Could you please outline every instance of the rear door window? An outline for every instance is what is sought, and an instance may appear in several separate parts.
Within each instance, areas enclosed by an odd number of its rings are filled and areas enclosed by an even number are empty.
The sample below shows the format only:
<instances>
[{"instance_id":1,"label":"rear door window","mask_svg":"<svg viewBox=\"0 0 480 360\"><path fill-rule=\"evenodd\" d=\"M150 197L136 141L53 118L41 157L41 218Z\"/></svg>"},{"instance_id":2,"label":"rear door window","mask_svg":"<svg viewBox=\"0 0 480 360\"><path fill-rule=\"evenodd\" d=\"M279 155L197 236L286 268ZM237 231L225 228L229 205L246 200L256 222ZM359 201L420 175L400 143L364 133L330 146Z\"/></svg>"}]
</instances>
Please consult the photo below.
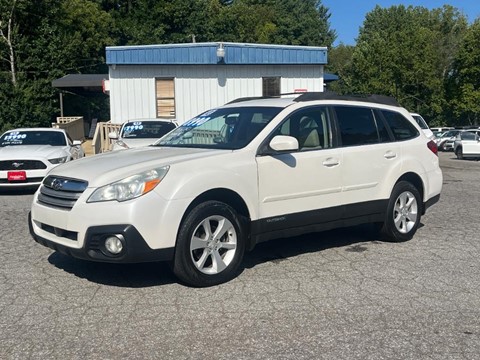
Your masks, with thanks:
<instances>
[{"instance_id":1,"label":"rear door window","mask_svg":"<svg viewBox=\"0 0 480 360\"><path fill-rule=\"evenodd\" d=\"M342 146L358 146L390 141L387 129L386 129L383 122L379 121L378 126L372 109L366 107L346 106L335 106L334 109L336 115Z\"/></svg>"},{"instance_id":2,"label":"rear door window","mask_svg":"<svg viewBox=\"0 0 480 360\"><path fill-rule=\"evenodd\" d=\"M415 128L413 124L401 114L397 112L392 111L382 110L381 112L391 130L396 141L400 141L407 140L417 137L419 135L419 131Z\"/></svg>"}]
</instances>

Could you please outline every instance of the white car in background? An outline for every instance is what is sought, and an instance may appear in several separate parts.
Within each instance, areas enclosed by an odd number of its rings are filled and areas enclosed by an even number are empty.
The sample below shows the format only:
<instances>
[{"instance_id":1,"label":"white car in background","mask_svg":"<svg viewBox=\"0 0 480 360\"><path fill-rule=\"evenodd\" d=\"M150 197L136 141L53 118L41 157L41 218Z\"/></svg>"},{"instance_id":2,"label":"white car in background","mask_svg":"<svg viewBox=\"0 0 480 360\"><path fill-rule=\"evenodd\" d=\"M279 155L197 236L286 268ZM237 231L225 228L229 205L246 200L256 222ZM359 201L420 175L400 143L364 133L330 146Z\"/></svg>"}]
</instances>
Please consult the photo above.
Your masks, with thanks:
<instances>
[{"instance_id":1,"label":"white car in background","mask_svg":"<svg viewBox=\"0 0 480 360\"><path fill-rule=\"evenodd\" d=\"M10 130L1 135L0 140L0 187L22 187L39 185L50 170L59 165L78 158L84 157L84 152L81 146L81 141L73 141L63 129L43 128L23 128L19 129Z\"/></svg>"},{"instance_id":2,"label":"white car in background","mask_svg":"<svg viewBox=\"0 0 480 360\"><path fill-rule=\"evenodd\" d=\"M176 121L171 119L164 119L157 118L153 119L144 119L130 120L124 123L120 129L119 133L113 132L108 135L110 139L114 140L112 150L118 150L146 146L150 145L177 127Z\"/></svg>"},{"instance_id":3,"label":"white car in background","mask_svg":"<svg viewBox=\"0 0 480 360\"><path fill-rule=\"evenodd\" d=\"M457 136L457 135L466 130L456 129L452 129L454 130L449 130L445 132L435 139L439 151L452 151L454 147L454 143Z\"/></svg>"},{"instance_id":4,"label":"white car in background","mask_svg":"<svg viewBox=\"0 0 480 360\"><path fill-rule=\"evenodd\" d=\"M411 113L412 116L417 123L420 127L424 133L429 139L433 140L435 137L432 131L429 127L428 125L421 115L417 113Z\"/></svg>"},{"instance_id":5,"label":"white car in background","mask_svg":"<svg viewBox=\"0 0 480 360\"><path fill-rule=\"evenodd\" d=\"M458 159L473 159L475 158L480 159L480 129L471 129L458 134L454 142L454 152Z\"/></svg>"}]
</instances>

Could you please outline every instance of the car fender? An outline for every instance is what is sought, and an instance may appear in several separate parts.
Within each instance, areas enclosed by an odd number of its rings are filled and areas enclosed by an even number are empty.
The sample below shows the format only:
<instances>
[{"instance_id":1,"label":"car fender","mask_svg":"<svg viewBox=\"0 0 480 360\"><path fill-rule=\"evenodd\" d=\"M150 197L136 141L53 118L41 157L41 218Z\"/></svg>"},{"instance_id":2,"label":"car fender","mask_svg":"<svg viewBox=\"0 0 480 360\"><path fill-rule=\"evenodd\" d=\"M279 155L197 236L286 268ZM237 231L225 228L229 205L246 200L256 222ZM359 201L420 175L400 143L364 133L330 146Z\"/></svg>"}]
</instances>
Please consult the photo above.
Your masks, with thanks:
<instances>
[{"instance_id":1,"label":"car fender","mask_svg":"<svg viewBox=\"0 0 480 360\"><path fill-rule=\"evenodd\" d=\"M182 164L172 167L160 186L156 188L160 195L165 198L171 200L187 200L188 205L184 210L199 196L209 191L216 189L224 189L232 191L242 198L246 205L251 219L253 220L258 218L258 198L257 171L255 164L252 162L251 166L245 165L241 171L226 168L222 169L211 169L202 172L189 170Z\"/></svg>"}]
</instances>

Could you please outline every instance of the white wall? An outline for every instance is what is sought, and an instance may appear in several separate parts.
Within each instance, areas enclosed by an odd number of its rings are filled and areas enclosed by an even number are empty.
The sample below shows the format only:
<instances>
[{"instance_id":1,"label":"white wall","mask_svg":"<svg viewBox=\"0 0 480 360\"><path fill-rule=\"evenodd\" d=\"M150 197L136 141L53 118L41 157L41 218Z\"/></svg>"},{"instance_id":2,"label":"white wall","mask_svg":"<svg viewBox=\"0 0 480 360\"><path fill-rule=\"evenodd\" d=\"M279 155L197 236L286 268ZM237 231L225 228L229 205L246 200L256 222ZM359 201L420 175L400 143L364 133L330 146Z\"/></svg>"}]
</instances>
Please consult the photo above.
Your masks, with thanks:
<instances>
[{"instance_id":1,"label":"white wall","mask_svg":"<svg viewBox=\"0 0 480 360\"><path fill-rule=\"evenodd\" d=\"M293 92L297 89L306 89L310 91L324 91L323 65L153 65L110 66L109 76L110 80L110 95L111 119L113 123L122 123L128 119L149 118L156 118L155 78L175 78L176 119L182 123L202 112L211 108L222 105L236 98L262 95L262 77L281 76L281 93Z\"/></svg>"}]
</instances>

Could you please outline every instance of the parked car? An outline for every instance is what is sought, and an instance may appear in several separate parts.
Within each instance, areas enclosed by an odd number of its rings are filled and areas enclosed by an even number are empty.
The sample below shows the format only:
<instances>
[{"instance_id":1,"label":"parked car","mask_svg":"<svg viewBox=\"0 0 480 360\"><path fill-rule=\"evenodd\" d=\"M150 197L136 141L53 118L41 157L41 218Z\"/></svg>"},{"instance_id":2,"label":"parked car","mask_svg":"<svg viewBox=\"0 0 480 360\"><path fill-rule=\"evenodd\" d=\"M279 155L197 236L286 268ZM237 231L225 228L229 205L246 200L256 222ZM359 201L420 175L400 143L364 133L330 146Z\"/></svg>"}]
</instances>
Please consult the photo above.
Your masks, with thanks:
<instances>
[{"instance_id":1,"label":"parked car","mask_svg":"<svg viewBox=\"0 0 480 360\"><path fill-rule=\"evenodd\" d=\"M454 152L458 159L471 158L480 158L480 130L468 130L459 134L456 138L454 144Z\"/></svg>"},{"instance_id":2,"label":"parked car","mask_svg":"<svg viewBox=\"0 0 480 360\"><path fill-rule=\"evenodd\" d=\"M456 129L446 131L445 132L435 139L435 141L440 151L448 151L453 150L453 144L455 140L455 137L463 130Z\"/></svg>"},{"instance_id":3,"label":"parked car","mask_svg":"<svg viewBox=\"0 0 480 360\"><path fill-rule=\"evenodd\" d=\"M10 130L1 135L0 140L0 187L22 187L39 185L50 170L59 165L84 156L83 150L81 147L81 141L72 141L64 130L60 129L46 128L23 128L19 129Z\"/></svg>"},{"instance_id":4,"label":"parked car","mask_svg":"<svg viewBox=\"0 0 480 360\"><path fill-rule=\"evenodd\" d=\"M456 141L461 139L461 135L465 134L466 133L472 133L474 134L478 132L474 129L460 129L456 135L455 136L448 139L444 142L443 149L446 151L454 151Z\"/></svg>"},{"instance_id":5,"label":"parked car","mask_svg":"<svg viewBox=\"0 0 480 360\"><path fill-rule=\"evenodd\" d=\"M114 140L112 150L116 150L132 148L150 145L169 132L177 127L176 121L171 119L162 119L157 118L153 119L145 119L129 120L123 124L118 134L115 131L109 134L110 139Z\"/></svg>"},{"instance_id":6,"label":"parked car","mask_svg":"<svg viewBox=\"0 0 480 360\"><path fill-rule=\"evenodd\" d=\"M206 112L186 122L162 138L153 146L103 154L66 164L50 173L34 196L29 223L32 236L39 243L74 257L95 261L119 263L166 260L171 262L173 271L180 280L193 286L209 286L227 281L236 275L246 251L263 241L340 227L370 222L378 224L383 238L395 241L406 241L413 237L426 210L440 199L442 176L435 143L427 138L408 111L400 107L394 99L376 96L364 97L340 96L329 93L305 93L295 98L267 98L239 100Z\"/></svg>"},{"instance_id":7,"label":"parked car","mask_svg":"<svg viewBox=\"0 0 480 360\"><path fill-rule=\"evenodd\" d=\"M433 140L435 137L432 131L429 127L428 125L421 115L417 113L411 113L412 116L417 123L425 134L430 140Z\"/></svg>"}]
</instances>

